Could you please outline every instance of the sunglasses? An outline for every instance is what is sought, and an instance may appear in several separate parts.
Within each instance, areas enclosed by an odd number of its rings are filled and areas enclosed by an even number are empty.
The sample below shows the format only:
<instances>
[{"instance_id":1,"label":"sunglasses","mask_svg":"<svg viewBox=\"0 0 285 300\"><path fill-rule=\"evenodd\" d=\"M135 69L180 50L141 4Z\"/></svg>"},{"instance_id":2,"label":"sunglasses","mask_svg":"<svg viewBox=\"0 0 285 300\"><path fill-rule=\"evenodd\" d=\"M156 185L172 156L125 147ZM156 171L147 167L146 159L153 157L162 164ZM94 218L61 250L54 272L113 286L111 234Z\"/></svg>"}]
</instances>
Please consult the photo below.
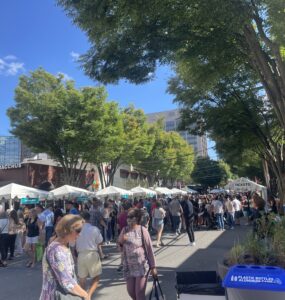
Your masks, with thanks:
<instances>
[{"instance_id":1,"label":"sunglasses","mask_svg":"<svg viewBox=\"0 0 285 300\"><path fill-rule=\"evenodd\" d=\"M127 216L127 219L134 219L136 217L134 216Z\"/></svg>"},{"instance_id":2,"label":"sunglasses","mask_svg":"<svg viewBox=\"0 0 285 300\"><path fill-rule=\"evenodd\" d=\"M78 228L75 228L72 230L78 234L80 234L82 230L82 227Z\"/></svg>"}]
</instances>

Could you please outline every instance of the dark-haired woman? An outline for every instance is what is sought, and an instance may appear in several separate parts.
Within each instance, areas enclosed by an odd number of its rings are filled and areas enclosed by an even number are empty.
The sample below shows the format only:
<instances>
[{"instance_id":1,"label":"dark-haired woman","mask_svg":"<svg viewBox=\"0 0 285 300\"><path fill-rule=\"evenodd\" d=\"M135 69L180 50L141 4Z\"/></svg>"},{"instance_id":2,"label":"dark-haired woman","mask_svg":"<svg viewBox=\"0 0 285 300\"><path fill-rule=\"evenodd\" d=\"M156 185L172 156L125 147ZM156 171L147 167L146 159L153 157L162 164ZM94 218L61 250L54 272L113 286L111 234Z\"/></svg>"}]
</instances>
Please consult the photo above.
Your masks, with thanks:
<instances>
[{"instance_id":1,"label":"dark-haired woman","mask_svg":"<svg viewBox=\"0 0 285 300\"><path fill-rule=\"evenodd\" d=\"M29 213L29 218L27 222L27 232L26 243L25 248L29 257L29 261L28 261L26 266L28 267L32 267L32 269L35 265L36 259L35 253L36 245L38 242L40 230L39 231L38 220L36 209L32 209Z\"/></svg>"},{"instance_id":2,"label":"dark-haired woman","mask_svg":"<svg viewBox=\"0 0 285 300\"><path fill-rule=\"evenodd\" d=\"M9 215L9 226L8 231L9 235L8 240L8 250L10 253L10 255L8 259L11 260L14 258L15 246L16 239L19 226L19 220L17 212L14 210L12 210Z\"/></svg>"},{"instance_id":3,"label":"dark-haired woman","mask_svg":"<svg viewBox=\"0 0 285 300\"><path fill-rule=\"evenodd\" d=\"M154 255L150 236L146 228L140 225L143 214L141 209L131 209L128 213L127 220L128 226L124 227L119 236L119 243L123 251L123 266L124 274L127 284L127 290L130 297L134 300L145 300L145 293L149 271L151 272L153 276L157 276L157 274Z\"/></svg>"}]
</instances>

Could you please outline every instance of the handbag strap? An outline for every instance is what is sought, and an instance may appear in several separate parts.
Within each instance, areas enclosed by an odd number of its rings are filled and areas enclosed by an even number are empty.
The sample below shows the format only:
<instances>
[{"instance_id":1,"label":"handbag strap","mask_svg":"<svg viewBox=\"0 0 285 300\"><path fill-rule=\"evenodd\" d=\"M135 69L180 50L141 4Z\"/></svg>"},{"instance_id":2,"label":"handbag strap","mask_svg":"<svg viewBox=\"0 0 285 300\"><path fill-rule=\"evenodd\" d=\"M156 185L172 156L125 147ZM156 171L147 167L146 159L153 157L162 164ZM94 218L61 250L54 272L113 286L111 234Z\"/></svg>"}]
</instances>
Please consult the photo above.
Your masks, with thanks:
<instances>
[{"instance_id":1,"label":"handbag strap","mask_svg":"<svg viewBox=\"0 0 285 300\"><path fill-rule=\"evenodd\" d=\"M165 297L161 288L160 283L158 279L159 278L154 278L153 280L153 284L151 292L149 298L149 300L153 299L152 298L153 292L154 294L156 299L158 300L162 299L160 298L159 297L161 296L163 300L164 298L165 300Z\"/></svg>"},{"instance_id":2,"label":"handbag strap","mask_svg":"<svg viewBox=\"0 0 285 300\"><path fill-rule=\"evenodd\" d=\"M1 235L2 233L7 226L8 224L8 219L7 222L0 232Z\"/></svg>"},{"instance_id":3,"label":"handbag strap","mask_svg":"<svg viewBox=\"0 0 285 300\"><path fill-rule=\"evenodd\" d=\"M142 246L144 250L145 254L149 267L150 269L150 261L148 255L147 248L146 250L145 240L143 232L143 227L141 224L141 232Z\"/></svg>"}]
</instances>

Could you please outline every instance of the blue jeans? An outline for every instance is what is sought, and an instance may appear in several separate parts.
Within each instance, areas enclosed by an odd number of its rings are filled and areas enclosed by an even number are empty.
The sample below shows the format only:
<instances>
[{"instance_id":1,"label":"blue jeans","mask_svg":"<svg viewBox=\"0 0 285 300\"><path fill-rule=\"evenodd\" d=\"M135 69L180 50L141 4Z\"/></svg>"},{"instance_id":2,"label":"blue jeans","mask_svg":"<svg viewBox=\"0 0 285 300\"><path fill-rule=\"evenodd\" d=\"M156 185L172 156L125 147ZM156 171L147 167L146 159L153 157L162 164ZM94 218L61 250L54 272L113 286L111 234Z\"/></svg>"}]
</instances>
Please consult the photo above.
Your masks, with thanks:
<instances>
[{"instance_id":1,"label":"blue jeans","mask_svg":"<svg viewBox=\"0 0 285 300\"><path fill-rule=\"evenodd\" d=\"M173 222L174 231L178 233L180 233L180 216L172 216Z\"/></svg>"},{"instance_id":2,"label":"blue jeans","mask_svg":"<svg viewBox=\"0 0 285 300\"><path fill-rule=\"evenodd\" d=\"M227 214L227 219L229 227L232 228L234 225L234 211L233 213L229 212Z\"/></svg>"},{"instance_id":3,"label":"blue jeans","mask_svg":"<svg viewBox=\"0 0 285 300\"><path fill-rule=\"evenodd\" d=\"M53 234L54 228L53 226L49 226L45 227L45 234L46 232L45 240L45 244L47 247L49 240Z\"/></svg>"},{"instance_id":4,"label":"blue jeans","mask_svg":"<svg viewBox=\"0 0 285 300\"><path fill-rule=\"evenodd\" d=\"M221 213L216 213L216 220L218 228L223 230L224 229L224 225L223 214Z\"/></svg>"}]
</instances>

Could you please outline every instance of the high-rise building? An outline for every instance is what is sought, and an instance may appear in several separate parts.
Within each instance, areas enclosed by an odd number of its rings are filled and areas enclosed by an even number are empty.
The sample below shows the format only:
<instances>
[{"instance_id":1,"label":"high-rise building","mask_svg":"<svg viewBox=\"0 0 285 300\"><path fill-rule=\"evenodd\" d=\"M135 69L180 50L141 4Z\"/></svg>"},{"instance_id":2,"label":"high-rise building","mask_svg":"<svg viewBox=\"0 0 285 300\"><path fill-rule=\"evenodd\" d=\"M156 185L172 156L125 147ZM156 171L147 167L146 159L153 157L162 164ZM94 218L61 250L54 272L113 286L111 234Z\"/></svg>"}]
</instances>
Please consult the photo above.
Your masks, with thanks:
<instances>
[{"instance_id":1,"label":"high-rise building","mask_svg":"<svg viewBox=\"0 0 285 300\"><path fill-rule=\"evenodd\" d=\"M13 136L1 136L0 139L0 165L6 165L19 164L21 161L21 141L17 138Z\"/></svg>"},{"instance_id":2,"label":"high-rise building","mask_svg":"<svg viewBox=\"0 0 285 300\"><path fill-rule=\"evenodd\" d=\"M153 123L159 120L160 119L162 119L164 123L165 131L177 131L188 143L188 144L192 145L196 156L205 157L209 156L208 155L207 144L207 139L205 135L200 136L196 135L193 135L186 131L179 131L178 129L181 117L178 109L174 110L166 111L162 112L152 113L146 115L149 123Z\"/></svg>"},{"instance_id":3,"label":"high-rise building","mask_svg":"<svg viewBox=\"0 0 285 300\"><path fill-rule=\"evenodd\" d=\"M4 167L9 165L13 165L20 164L25 158L29 158L34 156L35 154L18 139L17 137L13 136L0 136L0 166Z\"/></svg>"}]
</instances>

